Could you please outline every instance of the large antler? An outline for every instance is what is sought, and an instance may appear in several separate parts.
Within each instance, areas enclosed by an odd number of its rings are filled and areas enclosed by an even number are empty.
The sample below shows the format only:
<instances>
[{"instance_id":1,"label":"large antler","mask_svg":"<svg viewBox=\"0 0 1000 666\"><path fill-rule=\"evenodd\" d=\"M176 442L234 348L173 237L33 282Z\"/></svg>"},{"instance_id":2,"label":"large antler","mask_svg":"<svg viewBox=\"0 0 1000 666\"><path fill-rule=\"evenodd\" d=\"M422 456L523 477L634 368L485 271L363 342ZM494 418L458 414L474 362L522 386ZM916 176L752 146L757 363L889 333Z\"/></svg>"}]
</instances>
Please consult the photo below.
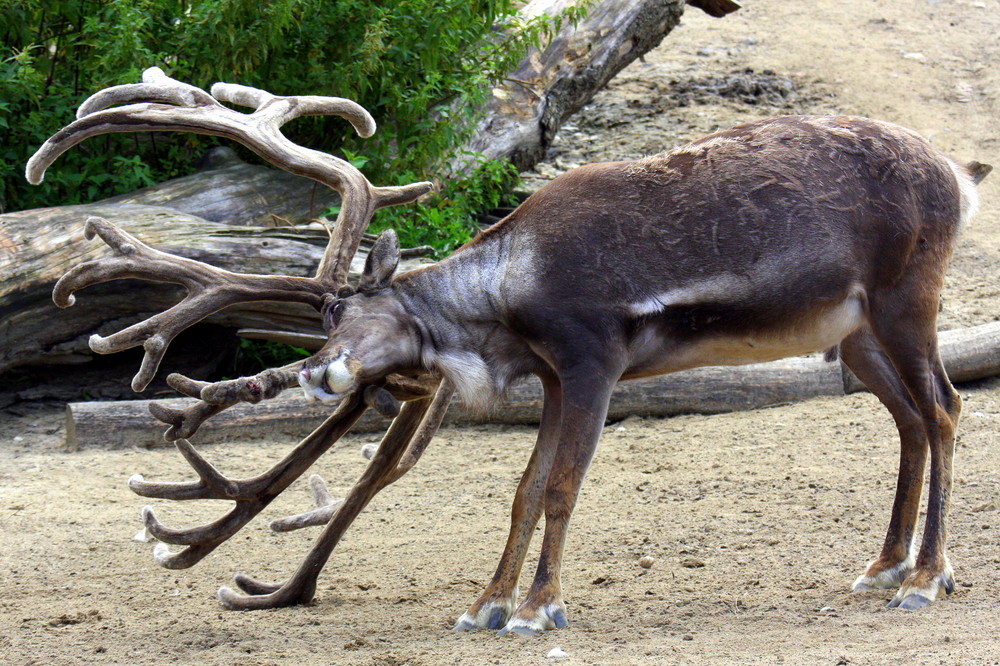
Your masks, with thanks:
<instances>
[{"instance_id":1,"label":"large antler","mask_svg":"<svg viewBox=\"0 0 1000 666\"><path fill-rule=\"evenodd\" d=\"M375 187L350 163L331 155L297 145L281 135L280 126L294 119L305 116L334 115L347 119L362 138L370 136L375 132L375 122L367 111L355 102L343 98L316 96L276 96L262 90L235 84L215 83L210 93L168 77L159 68L151 67L143 73L143 83L114 86L94 94L79 107L76 120L46 141L29 161L26 170L27 179L34 184L40 183L48 166L63 152L90 137L108 133L143 131L185 131L228 138L237 141L278 167L327 185L342 195L341 212L332 226L327 250L317 272L317 278L332 286L345 284L350 263L375 210L382 207L410 202L429 191L433 184L421 182L399 187ZM251 114L244 114L223 106L220 101L255 108Z\"/></svg>"},{"instance_id":2,"label":"large antler","mask_svg":"<svg viewBox=\"0 0 1000 666\"><path fill-rule=\"evenodd\" d=\"M236 585L250 596L244 596L227 587L220 588L218 596L225 607L237 610L270 608L310 602L314 595L318 576L342 536L362 510L378 492L401 477L412 467L439 426L455 389L445 379L431 396L404 404L403 410L387 432L365 472L342 502L336 504L332 514L310 552L295 573L283 583L266 583L242 574L235 576ZM320 523L313 521L298 526Z\"/></svg>"},{"instance_id":3,"label":"large antler","mask_svg":"<svg viewBox=\"0 0 1000 666\"><path fill-rule=\"evenodd\" d=\"M171 308L108 337L92 336L89 346L99 353L110 353L142 345L146 355L131 385L139 392L151 382L171 341L178 333L215 312L234 303L270 300L301 302L320 309L325 299L345 288L350 264L376 208L410 202L430 190L432 184L423 182L400 187L373 187L359 170L340 158L293 144L280 133L280 126L294 118L311 115L338 115L348 120L363 138L375 132L375 123L366 110L348 99L312 96L279 97L255 88L217 82L210 93L170 78L156 67L144 71L143 83L117 86L96 93L82 104L74 122L47 140L26 165L27 180L40 184L47 167L62 153L87 138L105 133L139 131L187 131L234 139L276 166L330 186L342 196L341 212L329 228L329 242L314 278L234 273L155 250L102 218L90 218L85 226L88 240L97 234L113 249L113 256L84 263L63 276L54 288L53 299L60 308L74 305L74 291L108 280L134 278L176 283L186 287L187 297ZM166 434L198 474L199 481L184 483L149 483L137 474L129 482L131 489L142 496L169 499L228 499L236 503L228 514L203 526L175 530L160 523L149 506L142 513L148 531L161 541L154 552L157 562L168 568L190 567L247 524L347 431L369 406L395 419L364 477L355 485L317 548L287 586L270 586L241 577L236 581L246 591L267 596L235 599L225 587L219 594L227 606L244 608L283 605L311 598L320 568L341 535L372 496L412 467L439 426L454 389L432 376L412 378L391 375L382 386L369 386L349 396L329 418L271 470L253 479L236 480L225 477L201 456L187 440L204 421L237 402L258 402L296 384L300 363L229 381L207 383L172 374L167 381L176 391L199 400L182 411L153 405L152 414L170 426ZM220 101L254 108L251 114L240 113L223 106ZM316 511L299 524L317 524ZM181 552L171 552L167 544L186 546ZM333 509L323 509L324 519L334 514Z\"/></svg>"},{"instance_id":4,"label":"large antler","mask_svg":"<svg viewBox=\"0 0 1000 666\"><path fill-rule=\"evenodd\" d=\"M375 132L374 119L359 105L347 99L315 96L278 97L261 90L234 84L216 83L210 93L170 78L156 67L145 70L142 83L117 86L95 93L80 106L76 120L46 141L28 162L25 176L34 184L40 183L48 166L66 150L92 136L109 133L139 131L186 131L229 138L241 143L278 167L328 185L342 195L342 207L330 230L330 239L314 279L238 274L153 250L105 220L90 218L87 225L87 236L99 235L116 252L115 258L86 262L63 277L56 286L53 300L62 308L74 304L73 291L101 282L128 277L179 283L186 287L189 295L173 308L107 338L93 336L90 347L99 353L112 353L143 344L145 357L132 385L139 392L150 383L168 346L176 334L218 310L238 302L282 300L308 303L319 309L324 293L334 293L346 283L349 266L376 208L410 202L430 190L431 183L422 182L400 187L375 187L348 161L294 144L282 135L279 127L296 117L333 114L347 119L363 138ZM251 114L240 113L221 105L219 100L255 108Z\"/></svg>"}]
</instances>

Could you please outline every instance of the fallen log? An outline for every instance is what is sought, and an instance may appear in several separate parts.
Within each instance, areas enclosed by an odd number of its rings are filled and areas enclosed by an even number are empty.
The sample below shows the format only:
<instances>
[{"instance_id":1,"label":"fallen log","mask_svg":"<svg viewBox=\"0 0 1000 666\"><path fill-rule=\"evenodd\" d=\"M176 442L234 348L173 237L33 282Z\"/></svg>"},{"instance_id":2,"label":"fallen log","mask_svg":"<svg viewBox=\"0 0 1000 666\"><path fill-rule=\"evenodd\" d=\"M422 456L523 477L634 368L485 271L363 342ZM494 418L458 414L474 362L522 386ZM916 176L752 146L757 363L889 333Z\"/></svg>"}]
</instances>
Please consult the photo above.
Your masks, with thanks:
<instances>
[{"instance_id":1,"label":"fallen log","mask_svg":"<svg viewBox=\"0 0 1000 666\"><path fill-rule=\"evenodd\" d=\"M112 203L32 210L0 215L0 374L24 365L59 365L85 363L94 357L86 341L92 333L108 334L165 309L183 295L179 286L129 280L111 282L81 291L79 306L61 310L51 300L52 287L58 278L76 265L111 252L100 240L85 240L82 223L92 214L104 217L153 247L234 271L266 274L313 275L328 238L322 229L238 227L212 222L162 206ZM315 333L322 332L318 314L304 305L283 303L252 303L222 311L206 320L210 324L235 328L266 328ZM362 270L367 252L363 249L355 258L351 269L355 276ZM404 270L423 263L412 256L404 260Z\"/></svg>"},{"instance_id":2,"label":"fallen log","mask_svg":"<svg viewBox=\"0 0 1000 666\"><path fill-rule=\"evenodd\" d=\"M305 224L323 214L327 208L339 204L339 194L312 180L278 169L248 163L241 160L233 149L225 146L219 146L209 150L202 160L202 169L193 174L169 180L159 184L97 202L102 205L118 203L165 207L212 222L229 225L273 227Z\"/></svg>"},{"instance_id":3,"label":"fallen log","mask_svg":"<svg viewBox=\"0 0 1000 666\"><path fill-rule=\"evenodd\" d=\"M467 145L468 150L491 159L507 159L524 171L541 159L564 121L582 107L619 71L655 46L677 25L684 10L684 0L604 0L589 5L586 17L578 23L565 25L544 50L532 49L527 56L502 84L493 89L483 120ZM532 0L520 12L528 18L544 15L556 15L572 4L563 0Z\"/></svg>"},{"instance_id":4,"label":"fallen log","mask_svg":"<svg viewBox=\"0 0 1000 666\"><path fill-rule=\"evenodd\" d=\"M712 414L772 406L814 397L844 395L865 389L843 364L827 362L817 355L742 366L704 367L654 378L620 383L611 400L609 419L618 420L631 416L661 417L689 413ZM203 425L194 441L202 443L265 438L281 442L304 437L331 412L329 404L305 402L297 389L255 405L238 405L217 415ZM148 414L148 401L70 403L67 408L66 446L72 450L93 447L115 448L129 446L151 447L165 444L162 434L166 427ZM940 337L941 355L952 382L965 382L1000 374L1000 321L979 326L943 332ZM541 409L541 391L536 379L513 388L508 399L493 412L485 415L470 411L458 400L449 408L446 424L486 423L537 424ZM386 422L371 412L353 429L357 432L383 430ZM179 409L190 403L188 398L164 400L162 404Z\"/></svg>"},{"instance_id":5,"label":"fallen log","mask_svg":"<svg viewBox=\"0 0 1000 666\"><path fill-rule=\"evenodd\" d=\"M685 8L685 0L601 0L589 4L584 20L565 25L543 50L532 49L505 81L493 89L483 120L467 145L468 150L492 159L507 159L523 171L532 168L544 155L562 124L585 105L622 69L658 45L678 23ZM568 7L579 3L564 0L532 0L520 12L526 18L557 15ZM740 8L740 3L733 0L688 0L687 4L694 6L713 16L721 17Z\"/></svg>"}]
</instances>

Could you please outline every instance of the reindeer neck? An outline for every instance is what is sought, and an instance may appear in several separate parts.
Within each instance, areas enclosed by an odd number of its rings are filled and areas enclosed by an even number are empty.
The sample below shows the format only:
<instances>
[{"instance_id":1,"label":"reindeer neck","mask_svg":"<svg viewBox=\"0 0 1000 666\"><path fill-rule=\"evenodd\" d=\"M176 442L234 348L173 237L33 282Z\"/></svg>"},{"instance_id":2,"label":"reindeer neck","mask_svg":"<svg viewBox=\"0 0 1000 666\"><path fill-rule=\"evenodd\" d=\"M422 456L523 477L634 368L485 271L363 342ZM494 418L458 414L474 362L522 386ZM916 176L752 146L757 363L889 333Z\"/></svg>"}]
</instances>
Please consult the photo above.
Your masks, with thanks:
<instances>
[{"instance_id":1,"label":"reindeer neck","mask_svg":"<svg viewBox=\"0 0 1000 666\"><path fill-rule=\"evenodd\" d=\"M487 233L438 264L400 275L394 282L394 288L404 307L418 322L422 338L422 362L427 369L442 372L454 382L463 401L474 409L477 405L485 407L517 377L526 373L521 363L510 363L510 358L522 358L524 354L509 355L510 348L524 345L506 328L501 286L511 260L507 234L498 229L498 233Z\"/></svg>"},{"instance_id":2,"label":"reindeer neck","mask_svg":"<svg viewBox=\"0 0 1000 666\"><path fill-rule=\"evenodd\" d=\"M497 325L502 314L500 310L500 288L509 263L509 249L506 240L507 234L489 233L469 244L439 263L400 275L393 284L407 310L424 322L434 336L443 343L462 345L461 339L467 335L454 328L473 329L484 325L490 327Z\"/></svg>"}]
</instances>

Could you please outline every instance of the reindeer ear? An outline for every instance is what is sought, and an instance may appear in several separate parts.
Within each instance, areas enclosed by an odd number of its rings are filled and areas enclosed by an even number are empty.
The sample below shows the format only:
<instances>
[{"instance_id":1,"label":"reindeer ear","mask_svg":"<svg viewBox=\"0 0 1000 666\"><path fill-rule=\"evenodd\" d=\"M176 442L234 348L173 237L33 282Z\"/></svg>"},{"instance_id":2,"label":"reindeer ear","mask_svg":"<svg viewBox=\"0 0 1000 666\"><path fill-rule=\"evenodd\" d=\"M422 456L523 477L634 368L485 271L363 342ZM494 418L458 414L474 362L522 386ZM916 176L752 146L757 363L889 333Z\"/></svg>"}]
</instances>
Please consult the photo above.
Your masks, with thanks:
<instances>
[{"instance_id":1,"label":"reindeer ear","mask_svg":"<svg viewBox=\"0 0 1000 666\"><path fill-rule=\"evenodd\" d=\"M368 255L363 273L359 283L359 292L370 292L380 290L388 287L396 270L399 260L399 243L397 235L394 230L389 229L382 232L374 244Z\"/></svg>"}]
</instances>

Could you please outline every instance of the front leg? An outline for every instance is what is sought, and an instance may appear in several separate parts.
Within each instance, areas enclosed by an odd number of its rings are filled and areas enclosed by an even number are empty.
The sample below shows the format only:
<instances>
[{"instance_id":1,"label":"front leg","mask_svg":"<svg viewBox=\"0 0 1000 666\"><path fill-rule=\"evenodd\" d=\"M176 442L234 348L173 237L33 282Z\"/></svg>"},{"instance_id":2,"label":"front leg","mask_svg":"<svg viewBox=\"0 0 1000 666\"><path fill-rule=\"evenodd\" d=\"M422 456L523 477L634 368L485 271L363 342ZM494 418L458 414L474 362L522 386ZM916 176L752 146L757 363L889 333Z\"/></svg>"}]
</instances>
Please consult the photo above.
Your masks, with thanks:
<instances>
[{"instance_id":1,"label":"front leg","mask_svg":"<svg viewBox=\"0 0 1000 666\"><path fill-rule=\"evenodd\" d=\"M611 392L621 372L589 364L578 368L562 381L563 395L559 442L546 485L544 497L545 529L541 551L535 576L526 598L498 635L511 633L533 635L549 629L566 627L568 623L561 592L560 567L570 518L586 473L592 459L603 428Z\"/></svg>"},{"instance_id":2,"label":"front leg","mask_svg":"<svg viewBox=\"0 0 1000 666\"><path fill-rule=\"evenodd\" d=\"M454 630L466 630L480 628L498 630L504 627L517 607L518 581L532 535L543 510L546 484L558 444L561 419L561 388L555 378L543 377L543 411L538 435L532 455L519 483L511 511L511 525L506 545L493 578L481 596L456 623Z\"/></svg>"}]
</instances>

